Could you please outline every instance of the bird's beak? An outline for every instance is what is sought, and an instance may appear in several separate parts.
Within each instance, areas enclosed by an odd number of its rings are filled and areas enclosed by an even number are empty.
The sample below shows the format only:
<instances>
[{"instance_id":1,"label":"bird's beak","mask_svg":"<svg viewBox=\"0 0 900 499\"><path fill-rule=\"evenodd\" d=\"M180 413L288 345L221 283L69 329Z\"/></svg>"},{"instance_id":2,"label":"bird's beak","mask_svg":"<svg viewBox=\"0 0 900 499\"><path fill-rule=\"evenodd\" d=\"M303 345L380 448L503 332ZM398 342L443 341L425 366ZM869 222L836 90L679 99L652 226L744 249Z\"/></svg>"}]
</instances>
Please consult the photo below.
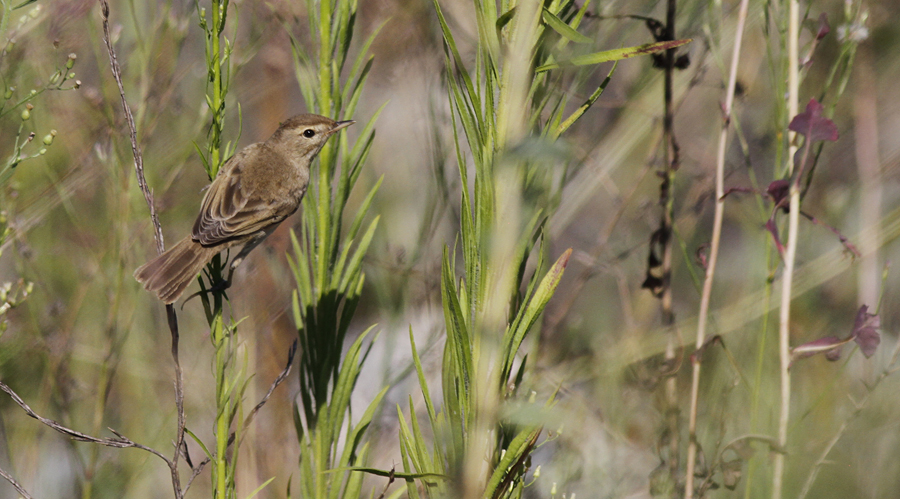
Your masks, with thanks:
<instances>
[{"instance_id":1,"label":"bird's beak","mask_svg":"<svg viewBox=\"0 0 900 499\"><path fill-rule=\"evenodd\" d=\"M334 127L331 131L330 133L335 133L340 130L354 124L356 122L353 120L346 120L348 121L344 121L336 122L336 123Z\"/></svg>"}]
</instances>

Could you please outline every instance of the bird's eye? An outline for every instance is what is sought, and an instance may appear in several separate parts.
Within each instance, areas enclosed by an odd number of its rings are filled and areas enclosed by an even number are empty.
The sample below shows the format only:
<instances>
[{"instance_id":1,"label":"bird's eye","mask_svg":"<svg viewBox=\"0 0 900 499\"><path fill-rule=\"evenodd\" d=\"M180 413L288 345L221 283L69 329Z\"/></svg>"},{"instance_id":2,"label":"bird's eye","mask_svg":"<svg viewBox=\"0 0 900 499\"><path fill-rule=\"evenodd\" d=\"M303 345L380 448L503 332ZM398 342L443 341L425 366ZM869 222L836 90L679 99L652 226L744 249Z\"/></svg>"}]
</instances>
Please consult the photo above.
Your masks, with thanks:
<instances>
[{"instance_id":1,"label":"bird's eye","mask_svg":"<svg viewBox=\"0 0 900 499\"><path fill-rule=\"evenodd\" d=\"M303 136L307 138L311 138L315 136L316 132L312 129L307 129L303 131Z\"/></svg>"}]
</instances>

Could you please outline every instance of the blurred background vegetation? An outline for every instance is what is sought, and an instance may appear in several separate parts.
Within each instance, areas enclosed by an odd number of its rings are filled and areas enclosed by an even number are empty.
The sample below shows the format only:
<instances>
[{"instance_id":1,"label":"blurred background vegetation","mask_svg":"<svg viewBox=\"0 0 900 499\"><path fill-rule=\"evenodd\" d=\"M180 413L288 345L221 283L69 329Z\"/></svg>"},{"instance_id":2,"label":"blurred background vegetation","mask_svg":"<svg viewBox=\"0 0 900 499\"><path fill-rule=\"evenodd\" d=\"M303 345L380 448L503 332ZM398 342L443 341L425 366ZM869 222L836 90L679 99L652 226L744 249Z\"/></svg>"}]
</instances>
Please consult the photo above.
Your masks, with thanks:
<instances>
[{"instance_id":1,"label":"blurred background vegetation","mask_svg":"<svg viewBox=\"0 0 900 499\"><path fill-rule=\"evenodd\" d=\"M135 181L127 130L102 40L98 3L88 0L41 0L5 13L0 93L14 86L0 113L0 166L32 132L20 155L35 156L2 173L2 222L9 230L2 247L1 280L9 283L0 338L0 376L39 414L89 434L109 436L107 427L169 455L175 419L170 343L163 307L131 278L134 269L155 254L147 208ZM662 359L667 339L658 300L644 288L650 237L658 225L664 73L645 56L621 62L601 99L562 137L558 170L548 173L562 188L544 230L550 262L572 247L568 268L527 348L542 401L558 389L557 403L543 427L553 436L532 458L526 497L651 497L668 441L660 382L675 376L680 410L687 414L691 346L678 350L675 363ZM811 58L799 99L822 98L841 136L824 147L803 209L850 238L864 255L854 259L827 228L801 224L790 342L795 345L826 336L848 336L861 303L879 309L883 345L870 360L849 349L837 364L818 356L795 363L784 497L796 497L815 469L810 497L895 497L900 483L900 374L887 377L869 396L867 386L889 367L900 321L898 270L884 265L900 255L900 100L895 95L900 72L900 4L892 0L865 1L865 23L845 19L843 1L814 2L807 16L814 21L825 12L832 27ZM375 61L354 117L364 123L384 105L371 153L349 203L354 208L383 176L369 212L381 217L363 266L367 276L347 342L375 323L378 332L351 400L360 415L385 386L390 386L369 430L369 466L401 469L396 404L424 411L409 342L411 328L432 390L438 389L445 323L441 303L441 253L457 236L461 211L440 26L432 3L421 0L361 0L356 20L359 42L381 27L370 49ZM111 2L113 36L167 242L176 241L190 230L207 178L192 142L204 143L209 121L204 43L193 1ZM709 333L722 335L724 347L705 352L697 436L710 467L725 444L745 434L775 435L778 414L777 300L767 294L766 280L781 278L766 224L771 208L759 195L738 193L728 197ZM682 159L673 189L676 239L672 281L676 330L685 345L693 342L703 270L695 254L710 238L714 197L714 163L738 3L687 1L678 2L678 36L692 38L689 67L675 73L675 130ZM0 397L0 465L36 497L171 497L168 470L149 453L74 443L28 417L6 397ZM230 7L233 69L224 137L242 146L265 139L286 117L305 111L290 42L311 40L303 2L234 1ZM739 132L729 143L725 187L764 187L780 177L784 126L778 3L751 2L741 61L734 114ZM253 377L244 397L252 406L280 371L298 331L291 311L290 224L301 224L299 215L285 223L239 268L229 295ZM285 497L300 453L291 412L300 385L295 372L265 406L246 435L237 477L239 498L274 476L263 497ZM188 426L201 438L210 436L215 410L209 331L198 300L180 312ZM578 31L592 39L592 52L654 41L644 22L621 14L666 18L664 1L606 1L592 4ZM772 451L763 443L739 448L741 478L735 490L709 490L709 497L769 497ZM466 63L473 62L477 32L469 1L440 2ZM861 40L843 93L824 88L847 36ZM575 108L605 78L608 65L569 75L563 87ZM211 485L205 472L189 496L203 496ZM365 491L384 489L388 478L367 477ZM0 481L0 497L16 497L12 487Z\"/></svg>"}]
</instances>

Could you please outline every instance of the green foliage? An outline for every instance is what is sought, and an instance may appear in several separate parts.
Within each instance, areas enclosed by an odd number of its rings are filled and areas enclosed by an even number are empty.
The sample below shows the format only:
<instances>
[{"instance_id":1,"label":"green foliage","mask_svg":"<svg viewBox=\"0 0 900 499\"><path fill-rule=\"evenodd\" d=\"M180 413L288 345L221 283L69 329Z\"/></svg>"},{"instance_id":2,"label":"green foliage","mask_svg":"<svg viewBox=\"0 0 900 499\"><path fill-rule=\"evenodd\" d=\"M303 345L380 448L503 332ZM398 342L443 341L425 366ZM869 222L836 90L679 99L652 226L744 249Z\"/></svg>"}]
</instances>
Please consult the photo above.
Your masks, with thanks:
<instances>
[{"instance_id":1,"label":"green foliage","mask_svg":"<svg viewBox=\"0 0 900 499\"><path fill-rule=\"evenodd\" d=\"M237 325L224 317L223 311L227 296L221 284L225 281L225 267L227 258L223 260L222 255L216 255L203 271L206 278L198 277L201 287L200 295L211 332L210 336L215 352L214 372L216 386L215 451L211 456L214 488L214 498L219 499L234 497L236 488L236 473L241 439L242 402L250 377L246 371L247 359L239 363L236 357L238 346L236 339ZM207 20L205 8L196 3L200 27L205 33L205 50L207 71L206 102L212 116L205 150L198 149L209 179L214 179L222 165L234 153L231 141L223 147L222 140L226 109L225 103L231 75L231 44L224 34L229 4L228 0L213 0L211 7L211 19ZM229 452L231 432L234 427L234 448Z\"/></svg>"},{"instance_id":2,"label":"green foliage","mask_svg":"<svg viewBox=\"0 0 900 499\"><path fill-rule=\"evenodd\" d=\"M300 371L300 397L303 408L295 407L295 425L301 446L300 487L302 497L317 498L360 497L363 473L349 471L365 463L368 451L365 433L387 388L376 396L358 422L353 422L350 410L350 395L356 383L365 355L360 352L368 331L359 336L343 360L341 354L350 323L359 301L365 280L362 264L378 224L378 216L365 223L381 180L369 190L345 232L343 223L349 199L370 153L379 111L362 126L357 139L351 146L345 132L326 144L318 156L318 168L312 169L309 189L303 201L303 223L299 234L291 233L294 255L289 260L297 285L293 298L293 311L301 344ZM368 50L378 32L372 33L361 46L344 81L342 74L347 64L354 33L357 5L353 0L306 2L312 39L309 45L292 37L296 74L309 111L343 120L352 119L373 62Z\"/></svg>"},{"instance_id":3,"label":"green foliage","mask_svg":"<svg viewBox=\"0 0 900 499\"><path fill-rule=\"evenodd\" d=\"M553 62L570 42L585 43L591 40L577 31L590 2L554 1L539 7L536 1L511 8L509 2L474 2L478 39L474 70L466 67L439 1L433 2L444 39L449 97L454 125L454 139L462 192L459 246L463 266L461 280L457 276L455 251L444 250L441 277L441 293L447 334L442 367L443 408L436 413L413 342L415 363L435 440L430 452L413 411L408 426L401 415L400 443L404 468L425 474L460 477L455 494L472 497L474 493L486 498L523 497L525 472L543 427L539 425L519 425L498 416L497 401L514 401L525 376L526 357L514 368L527 335L557 287L572 250L565 252L544 275L543 220L552 209L558 183L552 181L553 166L566 162L565 157L553 153L552 143L596 101L609 81L609 75L584 104L566 117L567 93L560 91L562 77L547 71L560 66ZM446 481L423 478L425 497L441 497L450 493ZM627 58L636 52L628 49L604 53L580 65ZM483 484L476 477L482 450L491 456ZM421 497L414 480L407 478L409 497ZM527 276L529 254L538 253L534 272ZM463 151L470 150L475 179L470 179L469 166ZM494 439L485 447L479 441ZM457 134L457 122L465 135Z\"/></svg>"}]
</instances>

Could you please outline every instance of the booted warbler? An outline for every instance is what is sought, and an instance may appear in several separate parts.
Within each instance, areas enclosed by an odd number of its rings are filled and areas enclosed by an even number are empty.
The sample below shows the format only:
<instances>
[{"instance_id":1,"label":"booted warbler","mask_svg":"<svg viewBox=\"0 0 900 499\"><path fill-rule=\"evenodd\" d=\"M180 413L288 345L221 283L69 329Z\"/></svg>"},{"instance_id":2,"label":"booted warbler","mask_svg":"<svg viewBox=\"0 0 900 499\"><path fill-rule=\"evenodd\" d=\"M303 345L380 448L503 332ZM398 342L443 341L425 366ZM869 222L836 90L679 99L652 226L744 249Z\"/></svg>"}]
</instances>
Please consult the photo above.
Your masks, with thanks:
<instances>
[{"instance_id":1,"label":"booted warbler","mask_svg":"<svg viewBox=\"0 0 900 499\"><path fill-rule=\"evenodd\" d=\"M234 246L244 246L231 263L232 270L267 236L284 220L297 210L307 188L311 163L330 136L355 122L337 121L319 115L301 114L288 119L264 142L249 145L226 161L211 184L202 201L200 210L191 233L171 248L136 270L133 276L167 305L176 302L191 282L208 262L221 251Z\"/></svg>"}]
</instances>

